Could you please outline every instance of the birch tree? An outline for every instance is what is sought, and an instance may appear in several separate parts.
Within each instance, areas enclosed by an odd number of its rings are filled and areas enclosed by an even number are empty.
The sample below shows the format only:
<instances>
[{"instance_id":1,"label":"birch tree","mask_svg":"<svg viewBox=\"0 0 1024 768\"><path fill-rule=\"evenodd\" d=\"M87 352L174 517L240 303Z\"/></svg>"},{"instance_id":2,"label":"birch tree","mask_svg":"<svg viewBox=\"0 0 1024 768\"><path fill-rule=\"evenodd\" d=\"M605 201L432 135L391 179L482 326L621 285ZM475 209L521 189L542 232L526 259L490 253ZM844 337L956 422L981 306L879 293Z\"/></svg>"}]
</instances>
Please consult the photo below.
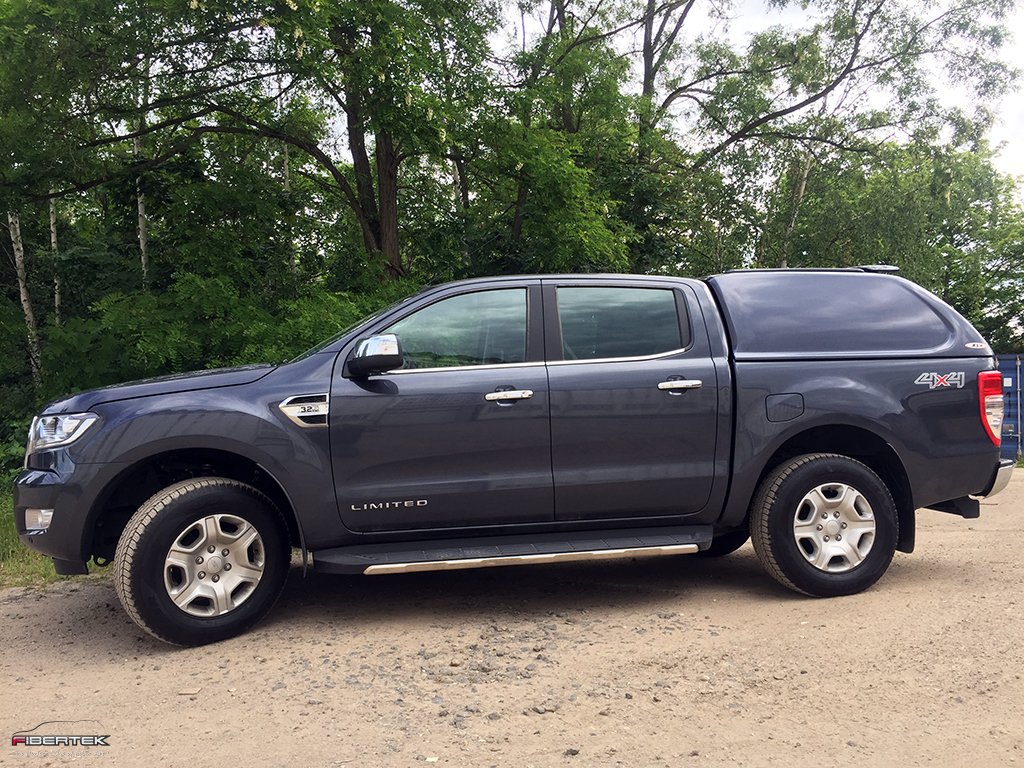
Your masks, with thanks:
<instances>
[{"instance_id":1,"label":"birch tree","mask_svg":"<svg viewBox=\"0 0 1024 768\"><path fill-rule=\"evenodd\" d=\"M19 294L26 330L27 347L31 373L34 385L38 390L42 385L42 359L39 332L28 287L24 244L21 231L20 217L17 212L9 211L7 216L17 278Z\"/></svg>"},{"instance_id":2,"label":"birch tree","mask_svg":"<svg viewBox=\"0 0 1024 768\"><path fill-rule=\"evenodd\" d=\"M48 202L50 246L50 251L53 274L53 299L54 323L59 326L61 322L61 283L60 260L57 223L57 202L55 197L51 197Z\"/></svg>"}]
</instances>

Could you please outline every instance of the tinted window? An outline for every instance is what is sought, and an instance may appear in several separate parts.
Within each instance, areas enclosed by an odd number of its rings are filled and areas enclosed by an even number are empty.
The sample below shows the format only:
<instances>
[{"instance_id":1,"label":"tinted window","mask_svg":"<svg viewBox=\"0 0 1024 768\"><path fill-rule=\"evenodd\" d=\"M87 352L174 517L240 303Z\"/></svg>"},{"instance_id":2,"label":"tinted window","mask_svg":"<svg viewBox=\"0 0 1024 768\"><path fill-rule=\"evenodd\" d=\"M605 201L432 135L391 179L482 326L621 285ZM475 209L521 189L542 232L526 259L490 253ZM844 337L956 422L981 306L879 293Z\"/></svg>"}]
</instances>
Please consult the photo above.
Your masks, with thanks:
<instances>
[{"instance_id":1,"label":"tinted window","mask_svg":"<svg viewBox=\"0 0 1024 768\"><path fill-rule=\"evenodd\" d=\"M848 354L874 355L892 353L919 353L941 348L952 340L952 326L937 311L938 303L921 289L909 282L895 277L853 272L753 272L717 275L708 281L721 298L735 351L738 356L801 354L843 355ZM956 314L947 309L950 318Z\"/></svg>"},{"instance_id":2,"label":"tinted window","mask_svg":"<svg viewBox=\"0 0 1024 768\"><path fill-rule=\"evenodd\" d=\"M390 326L386 331L398 334L405 354L404 369L498 364L524 362L526 353L527 297L525 287L464 294L445 299L422 309Z\"/></svg>"},{"instance_id":3,"label":"tinted window","mask_svg":"<svg viewBox=\"0 0 1024 768\"><path fill-rule=\"evenodd\" d=\"M645 356L671 351L685 346L681 333L674 292L668 289L605 287L564 287L557 290L563 357L567 360L577 360Z\"/></svg>"}]
</instances>

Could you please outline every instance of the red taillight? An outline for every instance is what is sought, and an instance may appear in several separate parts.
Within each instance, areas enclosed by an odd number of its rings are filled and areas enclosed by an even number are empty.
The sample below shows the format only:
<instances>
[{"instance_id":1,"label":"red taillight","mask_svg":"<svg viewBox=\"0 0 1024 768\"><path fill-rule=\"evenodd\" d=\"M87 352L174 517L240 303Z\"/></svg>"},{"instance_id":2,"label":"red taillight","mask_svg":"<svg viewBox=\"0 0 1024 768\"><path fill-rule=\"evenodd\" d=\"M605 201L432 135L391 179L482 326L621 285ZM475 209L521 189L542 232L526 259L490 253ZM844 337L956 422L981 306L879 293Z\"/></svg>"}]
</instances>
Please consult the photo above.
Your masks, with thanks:
<instances>
[{"instance_id":1,"label":"red taillight","mask_svg":"<svg viewBox=\"0 0 1024 768\"><path fill-rule=\"evenodd\" d=\"M979 407L981 420L992 443L998 447L1001 442L1001 430L1004 414L1003 381L1001 371L985 371L978 374Z\"/></svg>"}]
</instances>

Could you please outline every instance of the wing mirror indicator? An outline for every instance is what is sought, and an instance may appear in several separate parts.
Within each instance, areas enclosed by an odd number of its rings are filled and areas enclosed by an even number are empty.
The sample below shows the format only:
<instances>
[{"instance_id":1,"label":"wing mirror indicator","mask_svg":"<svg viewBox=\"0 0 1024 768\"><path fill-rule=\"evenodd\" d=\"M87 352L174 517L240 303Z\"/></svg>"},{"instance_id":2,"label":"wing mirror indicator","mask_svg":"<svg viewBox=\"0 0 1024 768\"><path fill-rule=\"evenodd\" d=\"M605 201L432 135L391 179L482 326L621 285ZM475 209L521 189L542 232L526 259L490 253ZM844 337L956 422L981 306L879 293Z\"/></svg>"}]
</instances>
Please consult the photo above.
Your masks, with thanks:
<instances>
[{"instance_id":1,"label":"wing mirror indicator","mask_svg":"<svg viewBox=\"0 0 1024 768\"><path fill-rule=\"evenodd\" d=\"M354 378L363 378L374 374L386 372L401 367L404 362L404 357L401 342L398 336L393 333L384 333L359 340L356 345L347 362L348 374Z\"/></svg>"}]
</instances>

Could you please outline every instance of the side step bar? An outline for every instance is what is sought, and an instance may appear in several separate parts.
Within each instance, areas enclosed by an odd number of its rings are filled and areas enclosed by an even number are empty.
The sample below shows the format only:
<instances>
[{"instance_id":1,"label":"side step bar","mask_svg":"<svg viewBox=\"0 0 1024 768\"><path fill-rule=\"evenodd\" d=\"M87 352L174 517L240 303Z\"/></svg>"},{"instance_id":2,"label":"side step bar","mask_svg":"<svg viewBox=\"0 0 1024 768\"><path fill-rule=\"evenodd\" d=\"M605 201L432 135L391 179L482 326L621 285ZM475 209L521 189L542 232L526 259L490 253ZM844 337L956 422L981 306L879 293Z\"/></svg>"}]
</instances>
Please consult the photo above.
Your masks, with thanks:
<instances>
[{"instance_id":1,"label":"side step bar","mask_svg":"<svg viewBox=\"0 0 1024 768\"><path fill-rule=\"evenodd\" d=\"M700 550L697 544L681 544L656 547L641 547L542 554L499 556L495 557L440 560L374 565L368 567L362 572L366 575L376 575L441 570L453 570L505 566L607 559L626 557L645 557L676 554L691 554Z\"/></svg>"},{"instance_id":2,"label":"side step bar","mask_svg":"<svg viewBox=\"0 0 1024 768\"><path fill-rule=\"evenodd\" d=\"M374 575L609 559L690 554L711 545L712 526L679 526L670 528L625 529L604 531L568 532L550 534L503 536L380 544L363 544L313 552L314 564L318 572Z\"/></svg>"}]
</instances>

